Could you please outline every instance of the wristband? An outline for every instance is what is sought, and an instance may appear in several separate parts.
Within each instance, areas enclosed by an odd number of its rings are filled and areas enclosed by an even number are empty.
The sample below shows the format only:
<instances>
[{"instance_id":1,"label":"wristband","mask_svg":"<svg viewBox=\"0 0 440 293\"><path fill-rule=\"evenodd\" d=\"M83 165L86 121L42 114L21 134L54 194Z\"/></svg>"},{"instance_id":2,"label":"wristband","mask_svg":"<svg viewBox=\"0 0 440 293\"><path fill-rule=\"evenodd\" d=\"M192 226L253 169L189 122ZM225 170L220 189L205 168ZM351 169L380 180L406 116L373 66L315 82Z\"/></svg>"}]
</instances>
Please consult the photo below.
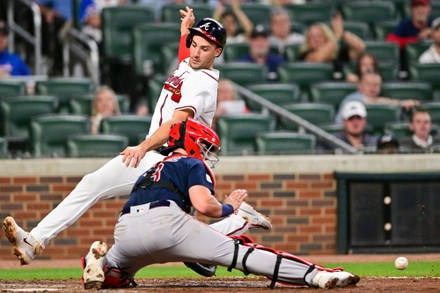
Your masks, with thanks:
<instances>
[{"instance_id":1,"label":"wristband","mask_svg":"<svg viewBox=\"0 0 440 293\"><path fill-rule=\"evenodd\" d=\"M234 207L233 209L232 205L228 204L222 204L222 212L221 217L225 217L228 216L234 212Z\"/></svg>"}]
</instances>

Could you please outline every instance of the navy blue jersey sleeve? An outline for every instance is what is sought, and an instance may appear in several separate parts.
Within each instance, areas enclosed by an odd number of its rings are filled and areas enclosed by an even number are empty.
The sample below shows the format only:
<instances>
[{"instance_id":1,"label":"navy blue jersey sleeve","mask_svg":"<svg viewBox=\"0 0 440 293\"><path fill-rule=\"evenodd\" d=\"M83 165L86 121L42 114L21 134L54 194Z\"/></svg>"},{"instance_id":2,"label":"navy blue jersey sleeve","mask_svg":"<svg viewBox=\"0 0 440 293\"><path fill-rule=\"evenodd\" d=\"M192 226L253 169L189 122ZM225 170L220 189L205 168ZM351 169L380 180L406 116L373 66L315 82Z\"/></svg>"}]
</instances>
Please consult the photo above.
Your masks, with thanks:
<instances>
[{"instance_id":1,"label":"navy blue jersey sleeve","mask_svg":"<svg viewBox=\"0 0 440 293\"><path fill-rule=\"evenodd\" d=\"M189 170L188 175L188 189L193 186L200 185L207 187L211 192L211 194L214 194L214 191L213 180L205 165L200 160L194 159L193 158L192 163L193 163Z\"/></svg>"}]
</instances>

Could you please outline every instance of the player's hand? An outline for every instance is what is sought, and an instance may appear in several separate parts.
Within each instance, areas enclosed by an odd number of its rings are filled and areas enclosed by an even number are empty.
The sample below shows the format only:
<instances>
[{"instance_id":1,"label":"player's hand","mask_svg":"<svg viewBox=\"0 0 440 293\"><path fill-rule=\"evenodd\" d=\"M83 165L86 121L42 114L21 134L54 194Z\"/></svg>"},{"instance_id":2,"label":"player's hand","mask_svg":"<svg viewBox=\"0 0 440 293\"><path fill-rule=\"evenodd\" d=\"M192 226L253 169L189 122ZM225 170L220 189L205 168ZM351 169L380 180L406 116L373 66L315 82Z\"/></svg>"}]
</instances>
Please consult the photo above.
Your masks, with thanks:
<instances>
[{"instance_id":1,"label":"player's hand","mask_svg":"<svg viewBox=\"0 0 440 293\"><path fill-rule=\"evenodd\" d=\"M189 33L189 31L188 29L194 25L195 21L195 17L193 11L194 10L187 6L184 8L187 10L184 10L180 9L179 11L181 15L181 35L184 35Z\"/></svg>"},{"instance_id":2,"label":"player's hand","mask_svg":"<svg viewBox=\"0 0 440 293\"><path fill-rule=\"evenodd\" d=\"M410 110L415 107L420 105L420 101L411 99L406 99L408 100L402 100L400 103L401 107L403 107L406 111Z\"/></svg>"},{"instance_id":3,"label":"player's hand","mask_svg":"<svg viewBox=\"0 0 440 293\"><path fill-rule=\"evenodd\" d=\"M223 204L229 204L236 210L247 197L248 195L247 190L241 189L236 189L238 190L234 190L230 195L225 195L224 197Z\"/></svg>"},{"instance_id":4,"label":"player's hand","mask_svg":"<svg viewBox=\"0 0 440 293\"><path fill-rule=\"evenodd\" d=\"M123 151L119 155L123 155L122 162L123 163L125 163L126 167L131 167L135 168L139 166L140 161L142 160L145 155L146 151L142 148L142 144L140 144L140 145L132 147L128 147Z\"/></svg>"}]
</instances>

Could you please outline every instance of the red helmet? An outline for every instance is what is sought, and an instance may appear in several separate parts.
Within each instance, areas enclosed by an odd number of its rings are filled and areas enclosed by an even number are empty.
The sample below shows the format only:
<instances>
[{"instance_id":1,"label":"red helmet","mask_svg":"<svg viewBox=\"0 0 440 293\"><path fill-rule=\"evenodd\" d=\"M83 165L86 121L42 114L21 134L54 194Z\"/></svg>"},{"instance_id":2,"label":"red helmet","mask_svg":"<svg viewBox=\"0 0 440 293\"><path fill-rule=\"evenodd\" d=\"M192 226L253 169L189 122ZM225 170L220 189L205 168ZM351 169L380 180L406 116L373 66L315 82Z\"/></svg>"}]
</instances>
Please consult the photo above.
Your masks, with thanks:
<instances>
[{"instance_id":1,"label":"red helmet","mask_svg":"<svg viewBox=\"0 0 440 293\"><path fill-rule=\"evenodd\" d=\"M202 160L209 160L213 168L218 161L218 157L216 155L220 148L220 140L216 132L206 125L188 117L188 120L177 123L172 126L170 130L168 142L168 147L164 148L161 152L163 155L167 155L172 151L178 148L182 148L185 149L189 157L193 157Z\"/></svg>"},{"instance_id":2,"label":"red helmet","mask_svg":"<svg viewBox=\"0 0 440 293\"><path fill-rule=\"evenodd\" d=\"M222 48L224 48L226 44L227 35L226 37L226 31L222 25L217 21L211 18L204 18L199 21L195 27L189 28L190 31L187 37L186 42L186 47L189 48L192 42L193 36L197 34L209 40L210 41L215 43Z\"/></svg>"}]
</instances>

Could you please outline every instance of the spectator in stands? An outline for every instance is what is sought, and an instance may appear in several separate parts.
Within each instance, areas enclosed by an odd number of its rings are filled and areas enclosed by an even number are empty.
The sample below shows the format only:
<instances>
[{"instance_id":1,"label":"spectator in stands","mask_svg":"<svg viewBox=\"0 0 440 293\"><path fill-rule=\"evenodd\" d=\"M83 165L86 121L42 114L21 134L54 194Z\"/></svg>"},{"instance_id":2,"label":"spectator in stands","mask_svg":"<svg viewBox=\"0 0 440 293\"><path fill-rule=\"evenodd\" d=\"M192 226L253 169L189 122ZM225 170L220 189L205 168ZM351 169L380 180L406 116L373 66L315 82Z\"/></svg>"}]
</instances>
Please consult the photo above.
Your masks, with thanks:
<instances>
[{"instance_id":1,"label":"spectator in stands","mask_svg":"<svg viewBox=\"0 0 440 293\"><path fill-rule=\"evenodd\" d=\"M278 66L285 62L285 60L283 56L270 52L269 34L267 30L261 25L257 25L251 35L249 52L243 56L241 56L240 61L251 62L266 65L268 69L268 80L273 81L277 79L277 72Z\"/></svg>"},{"instance_id":2,"label":"spectator in stands","mask_svg":"<svg viewBox=\"0 0 440 293\"><path fill-rule=\"evenodd\" d=\"M440 144L440 138L438 135L434 136L431 135L432 127L431 116L428 111L421 109L416 109L412 114L410 122L409 127L413 135L409 137L402 137L399 139L400 145L406 149L410 152L415 153L421 153L430 152L431 147L436 145L439 146Z\"/></svg>"},{"instance_id":3,"label":"spectator in stands","mask_svg":"<svg viewBox=\"0 0 440 293\"><path fill-rule=\"evenodd\" d=\"M427 50L420 56L419 61L421 63L435 63L440 64L440 16L433 21L431 26L432 32L431 37L433 42L429 49Z\"/></svg>"},{"instance_id":4,"label":"spectator in stands","mask_svg":"<svg viewBox=\"0 0 440 293\"><path fill-rule=\"evenodd\" d=\"M101 12L103 8L116 6L124 4L128 1L126 0L82 0L80 4L79 11L79 16L81 24L81 30L87 35L94 39L97 43L101 43L102 39L101 20Z\"/></svg>"},{"instance_id":5,"label":"spectator in stands","mask_svg":"<svg viewBox=\"0 0 440 293\"><path fill-rule=\"evenodd\" d=\"M213 125L213 129L215 129L215 123L218 116L229 114L236 114L245 113L249 112L243 100L239 98L237 90L233 84L229 79L220 79L218 83L217 109L214 118Z\"/></svg>"},{"instance_id":6,"label":"spectator in stands","mask_svg":"<svg viewBox=\"0 0 440 293\"><path fill-rule=\"evenodd\" d=\"M384 97L380 96L382 80L381 76L377 73L369 72L362 75L358 83L357 91L346 96L343 101L342 101L335 119L335 123L342 123L342 110L347 102L355 100L362 102L365 104L380 104L397 105L402 107L408 111L421 103L417 100L409 99L405 100L401 100Z\"/></svg>"},{"instance_id":7,"label":"spectator in stands","mask_svg":"<svg viewBox=\"0 0 440 293\"><path fill-rule=\"evenodd\" d=\"M289 13L285 9L279 8L275 8L271 14L271 34L269 38L270 44L278 48L279 54L284 54L285 47L289 45L301 45L304 41L304 37L302 34L291 32L291 21Z\"/></svg>"},{"instance_id":8,"label":"spectator in stands","mask_svg":"<svg viewBox=\"0 0 440 293\"><path fill-rule=\"evenodd\" d=\"M148 106L147 99L143 98L136 104L134 113L139 116L146 116L149 114L149 110Z\"/></svg>"},{"instance_id":9,"label":"spectator in stands","mask_svg":"<svg viewBox=\"0 0 440 293\"><path fill-rule=\"evenodd\" d=\"M355 148L360 149L366 147L372 147L376 146L376 139L372 136L366 133L367 119L367 112L365 107L363 103L359 101L348 101L344 106L342 110L341 116L344 130L340 132L335 134L336 137L349 144ZM327 151L332 150L336 150L325 143L320 143L319 148Z\"/></svg>"},{"instance_id":10,"label":"spectator in stands","mask_svg":"<svg viewBox=\"0 0 440 293\"><path fill-rule=\"evenodd\" d=\"M114 91L110 87L106 86L102 86L97 89L94 102L92 103L91 124L91 134L98 134L100 131L100 127L102 119L112 116L120 115L120 111L117 97Z\"/></svg>"},{"instance_id":11,"label":"spectator in stands","mask_svg":"<svg viewBox=\"0 0 440 293\"><path fill-rule=\"evenodd\" d=\"M352 73L351 72L346 74L346 81L348 82L357 83L359 80L360 76L368 72L371 72L380 73L379 65L377 59L372 53L364 52L357 58L355 71L356 72Z\"/></svg>"},{"instance_id":12,"label":"spectator in stands","mask_svg":"<svg viewBox=\"0 0 440 293\"><path fill-rule=\"evenodd\" d=\"M344 30L342 17L338 12L331 20L331 28L323 23L315 23L308 28L306 35L306 40L300 50L300 59L309 62L332 62L335 66L335 71L342 71L342 66L346 63L356 59L365 49L365 43L358 37L352 33Z\"/></svg>"},{"instance_id":13,"label":"spectator in stands","mask_svg":"<svg viewBox=\"0 0 440 293\"><path fill-rule=\"evenodd\" d=\"M43 18L42 35L43 36L42 45L43 53L50 59L53 64L50 64L49 73L51 75L61 75L63 71L62 46L62 42L61 40L70 26L73 14L72 10L73 6L73 0L38 0L34 1L39 5Z\"/></svg>"},{"instance_id":14,"label":"spectator in stands","mask_svg":"<svg viewBox=\"0 0 440 293\"><path fill-rule=\"evenodd\" d=\"M305 0L263 0L259 1L261 2L274 5L274 6L283 7L284 5L293 4L306 4L307 1Z\"/></svg>"},{"instance_id":15,"label":"spectator in stands","mask_svg":"<svg viewBox=\"0 0 440 293\"><path fill-rule=\"evenodd\" d=\"M230 0L231 10L226 10L226 6L224 1L219 1L215 9L213 17L221 22L226 30L228 43L229 44L244 42L248 42L252 33L253 29L253 24L251 21L242 10L240 6L240 0ZM239 33L239 25L242 29L244 33Z\"/></svg>"},{"instance_id":16,"label":"spectator in stands","mask_svg":"<svg viewBox=\"0 0 440 293\"><path fill-rule=\"evenodd\" d=\"M3 21L0 21L0 78L7 78L11 76L24 75L30 75L31 71L26 64L21 58L21 57L16 54L8 52L8 38L9 32L7 24Z\"/></svg>"},{"instance_id":17,"label":"spectator in stands","mask_svg":"<svg viewBox=\"0 0 440 293\"><path fill-rule=\"evenodd\" d=\"M409 43L413 43L429 39L431 34L431 30L430 28L431 22L429 17L431 10L430 0L411 0L411 17L406 19L402 20L399 24L386 38L387 41L393 42L398 44L402 49Z\"/></svg>"},{"instance_id":18,"label":"spectator in stands","mask_svg":"<svg viewBox=\"0 0 440 293\"><path fill-rule=\"evenodd\" d=\"M383 134L378 138L377 143L376 149L376 153L381 154L396 154L400 152L400 146L398 141L393 135L389 134Z\"/></svg>"}]
</instances>

